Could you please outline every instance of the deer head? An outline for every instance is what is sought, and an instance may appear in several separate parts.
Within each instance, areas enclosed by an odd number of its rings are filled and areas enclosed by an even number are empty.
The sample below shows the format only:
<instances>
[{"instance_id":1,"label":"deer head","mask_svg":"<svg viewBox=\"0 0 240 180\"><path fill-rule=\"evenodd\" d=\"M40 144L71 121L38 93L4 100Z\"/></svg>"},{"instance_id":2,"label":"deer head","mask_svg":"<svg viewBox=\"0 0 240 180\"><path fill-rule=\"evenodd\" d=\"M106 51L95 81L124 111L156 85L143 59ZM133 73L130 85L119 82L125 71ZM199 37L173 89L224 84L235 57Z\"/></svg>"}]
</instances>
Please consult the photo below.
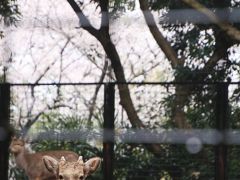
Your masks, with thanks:
<instances>
[{"instance_id":1,"label":"deer head","mask_svg":"<svg viewBox=\"0 0 240 180\"><path fill-rule=\"evenodd\" d=\"M99 166L101 160L99 157L95 157L90 159L86 162L83 161L82 156L79 156L79 158L77 161L73 162L66 161L64 157L61 157L61 160L59 161L56 159L50 156L43 156L43 160L45 165L48 170L56 176L57 180L82 180L86 179L86 177L96 171Z\"/></svg>"},{"instance_id":2,"label":"deer head","mask_svg":"<svg viewBox=\"0 0 240 180\"><path fill-rule=\"evenodd\" d=\"M15 136L13 136L10 144L9 149L11 153L16 154L20 152L21 152L25 145L25 141L23 139L19 138L18 138Z\"/></svg>"}]
</instances>

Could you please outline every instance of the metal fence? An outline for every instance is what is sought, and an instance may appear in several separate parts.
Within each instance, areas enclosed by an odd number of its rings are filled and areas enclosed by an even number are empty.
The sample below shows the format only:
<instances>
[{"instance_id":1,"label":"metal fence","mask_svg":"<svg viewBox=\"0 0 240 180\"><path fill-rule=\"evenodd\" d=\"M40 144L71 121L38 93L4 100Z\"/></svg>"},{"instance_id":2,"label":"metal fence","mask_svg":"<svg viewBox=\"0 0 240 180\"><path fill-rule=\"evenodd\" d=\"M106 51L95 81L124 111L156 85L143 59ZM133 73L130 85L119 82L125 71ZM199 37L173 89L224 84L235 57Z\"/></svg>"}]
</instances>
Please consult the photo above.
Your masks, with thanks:
<instances>
[{"instance_id":1,"label":"metal fence","mask_svg":"<svg viewBox=\"0 0 240 180\"><path fill-rule=\"evenodd\" d=\"M214 103L212 103L214 113L211 120L198 123L189 129L177 129L173 127L165 127L158 129L135 129L129 128L121 131L116 125L116 111L119 105L115 102L120 99L115 92L117 83L101 83L104 87L104 92L103 105L104 109L103 116L103 132L99 131L100 139L102 138L102 156L103 160L102 171L102 179L108 180L117 179L120 173L126 173L126 179L155 179L163 177L167 179L215 179L219 180L224 179L238 179L240 175L239 172L240 167L237 160L239 149L240 140L237 126L232 126L231 112L229 102L229 93L230 86L238 86L239 83L220 82L208 83L201 82L199 83L126 83L130 86L136 86L145 88L149 86L159 87L154 91L158 92L160 87L164 87L168 93L174 95L175 91L168 90L177 85L186 86L190 85L195 87L195 92L204 91L200 86L210 87ZM8 148L12 131L10 127L10 108L11 100L10 95L11 87L16 87L27 86L33 88L39 86L94 86L98 84L94 83L67 83L57 84L53 83L45 84L10 84L6 83L0 85L0 173L1 179L8 179L8 167L9 155ZM144 161L141 157L142 151L139 147L143 146L147 148L151 144L157 144L161 146L161 151L155 156L148 155L149 159L145 160L148 161L147 165L138 167L136 163L130 164L126 162L133 156L138 158L132 160ZM115 155L115 150L123 147L133 149L127 158L121 158ZM115 168L124 169L124 172L116 172ZM183 156L181 162L179 162L179 156ZM235 163L234 168L229 167ZM206 90L206 94L210 92L210 90ZM151 107L149 111L149 117L151 112ZM122 152L125 157L128 155ZM192 106L192 110L197 109ZM87 134L91 131L87 129ZM78 133L82 134L80 129ZM145 92L139 91L140 94ZM239 121L235 118L234 121ZM151 103L147 101L144 103ZM185 154L188 158L184 157Z\"/></svg>"}]
</instances>

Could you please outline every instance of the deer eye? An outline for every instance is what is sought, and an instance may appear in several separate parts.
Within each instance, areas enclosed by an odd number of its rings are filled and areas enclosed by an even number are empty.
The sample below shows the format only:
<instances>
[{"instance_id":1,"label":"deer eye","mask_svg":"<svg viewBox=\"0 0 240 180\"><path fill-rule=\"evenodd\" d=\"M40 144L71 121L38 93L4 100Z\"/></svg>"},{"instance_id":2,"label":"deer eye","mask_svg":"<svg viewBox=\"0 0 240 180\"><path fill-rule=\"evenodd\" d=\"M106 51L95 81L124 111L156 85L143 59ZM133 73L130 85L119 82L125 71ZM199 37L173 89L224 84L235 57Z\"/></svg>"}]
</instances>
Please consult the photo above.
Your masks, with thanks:
<instances>
[{"instance_id":1,"label":"deer eye","mask_svg":"<svg viewBox=\"0 0 240 180\"><path fill-rule=\"evenodd\" d=\"M84 178L85 177L81 176L80 175L79 180L83 180Z\"/></svg>"},{"instance_id":2,"label":"deer eye","mask_svg":"<svg viewBox=\"0 0 240 180\"><path fill-rule=\"evenodd\" d=\"M63 176L61 175L59 175L59 179L62 180L63 180Z\"/></svg>"}]
</instances>

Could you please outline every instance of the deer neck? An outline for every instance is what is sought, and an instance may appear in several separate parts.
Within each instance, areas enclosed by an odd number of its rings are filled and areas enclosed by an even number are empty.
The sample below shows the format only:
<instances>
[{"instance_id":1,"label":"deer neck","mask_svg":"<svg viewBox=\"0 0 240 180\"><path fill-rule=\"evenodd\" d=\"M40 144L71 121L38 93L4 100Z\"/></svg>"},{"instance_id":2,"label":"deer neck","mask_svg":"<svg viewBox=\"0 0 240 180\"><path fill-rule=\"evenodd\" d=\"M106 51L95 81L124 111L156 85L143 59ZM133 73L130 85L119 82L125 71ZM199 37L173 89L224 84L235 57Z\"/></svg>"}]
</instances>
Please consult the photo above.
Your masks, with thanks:
<instances>
[{"instance_id":1,"label":"deer neck","mask_svg":"<svg viewBox=\"0 0 240 180\"><path fill-rule=\"evenodd\" d=\"M25 148L24 146L21 151L15 154L14 154L16 162L17 167L19 167L21 169L26 170L27 168L27 156L30 154Z\"/></svg>"}]
</instances>

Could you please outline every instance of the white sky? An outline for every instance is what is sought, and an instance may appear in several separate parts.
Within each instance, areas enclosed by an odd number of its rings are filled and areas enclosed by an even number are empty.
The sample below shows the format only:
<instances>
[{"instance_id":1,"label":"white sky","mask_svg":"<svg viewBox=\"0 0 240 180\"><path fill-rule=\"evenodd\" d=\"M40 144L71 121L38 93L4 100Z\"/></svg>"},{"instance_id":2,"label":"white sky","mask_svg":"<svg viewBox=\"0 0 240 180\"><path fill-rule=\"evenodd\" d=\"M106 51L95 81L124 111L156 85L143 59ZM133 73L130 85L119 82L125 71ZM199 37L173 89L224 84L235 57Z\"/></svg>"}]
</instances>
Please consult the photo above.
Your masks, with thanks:
<instances>
[{"instance_id":1,"label":"white sky","mask_svg":"<svg viewBox=\"0 0 240 180\"><path fill-rule=\"evenodd\" d=\"M13 56L13 63L10 64L8 72L8 81L13 82L35 82L39 77L47 68L51 64L55 64L48 72L41 82L58 81L61 64L64 69L63 74L62 81L80 82L85 81L97 81L101 72L95 65L88 61L84 55L85 51L89 52L90 48L95 49L98 53L103 54L101 58L96 59L96 63L101 67L103 66L105 55L99 43L90 35L85 31L81 29L75 29L78 25L78 19L69 5L65 0L60 0L56 1L50 0L21 0L21 5L22 19L17 28L13 27L7 29L7 35L2 42L1 47L4 52L1 58L4 62L9 57L11 51ZM149 73L150 77L154 77L156 73L163 70L168 71L167 67L167 63L164 59L162 54L152 37L144 21L141 11L138 7L136 10L127 12L120 18L111 22L110 28L112 33L112 38L116 46L125 69L127 79L131 79L131 74L129 70L130 64L134 64L134 69L136 74L146 68L150 67L152 64L161 63L155 70ZM86 6L88 14L87 15L93 23L97 22L95 26L98 26L98 11L95 11L95 8ZM72 40L78 48L74 47L70 42L60 57L61 52L67 40L67 37L73 37ZM87 72L91 72L88 76L84 76ZM143 80L142 77L134 80ZM151 54L152 50L156 57Z\"/></svg>"}]
</instances>

